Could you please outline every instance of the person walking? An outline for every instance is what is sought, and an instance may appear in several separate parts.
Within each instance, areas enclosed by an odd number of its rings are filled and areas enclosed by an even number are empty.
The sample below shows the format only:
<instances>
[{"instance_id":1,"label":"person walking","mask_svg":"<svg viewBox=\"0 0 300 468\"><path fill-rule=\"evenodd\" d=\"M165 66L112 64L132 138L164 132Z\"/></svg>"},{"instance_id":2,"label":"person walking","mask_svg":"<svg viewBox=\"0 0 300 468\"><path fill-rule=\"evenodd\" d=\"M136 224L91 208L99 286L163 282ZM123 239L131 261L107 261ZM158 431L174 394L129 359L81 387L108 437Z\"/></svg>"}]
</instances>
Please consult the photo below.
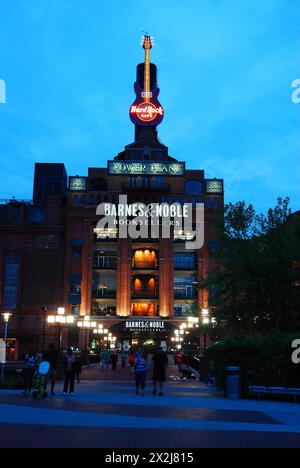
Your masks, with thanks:
<instances>
[{"instance_id":1,"label":"person walking","mask_svg":"<svg viewBox=\"0 0 300 468\"><path fill-rule=\"evenodd\" d=\"M135 359L135 354L132 350L129 356L129 364L132 369L134 367Z\"/></svg>"},{"instance_id":2,"label":"person walking","mask_svg":"<svg viewBox=\"0 0 300 468\"><path fill-rule=\"evenodd\" d=\"M117 352L115 352L117 351L113 352L111 356L112 370L115 371L117 370L118 356Z\"/></svg>"},{"instance_id":3,"label":"person walking","mask_svg":"<svg viewBox=\"0 0 300 468\"><path fill-rule=\"evenodd\" d=\"M105 360L104 351L101 351L99 355L100 363L100 368L103 373L105 370L106 363Z\"/></svg>"},{"instance_id":4,"label":"person walking","mask_svg":"<svg viewBox=\"0 0 300 468\"><path fill-rule=\"evenodd\" d=\"M23 373L24 379L24 388L23 395L25 396L30 395L32 389L33 381L37 369L38 363L38 359L37 354L35 351L31 350L25 357Z\"/></svg>"},{"instance_id":5,"label":"person walking","mask_svg":"<svg viewBox=\"0 0 300 468\"><path fill-rule=\"evenodd\" d=\"M178 366L178 371L181 372L181 368L184 361L184 353L182 351L178 351L175 358L176 365Z\"/></svg>"},{"instance_id":6,"label":"person walking","mask_svg":"<svg viewBox=\"0 0 300 468\"><path fill-rule=\"evenodd\" d=\"M168 358L162 347L159 347L158 351L154 354L152 359L153 373L153 395L157 395L157 388L159 382L159 396L164 396L163 389L164 382L166 381L166 371L168 364Z\"/></svg>"},{"instance_id":7,"label":"person walking","mask_svg":"<svg viewBox=\"0 0 300 468\"><path fill-rule=\"evenodd\" d=\"M139 395L141 388L141 395L144 395L146 383L147 371L148 371L147 364L147 359L144 350L136 355L134 366L135 379L136 387L136 394Z\"/></svg>"},{"instance_id":8,"label":"person walking","mask_svg":"<svg viewBox=\"0 0 300 468\"><path fill-rule=\"evenodd\" d=\"M109 349L105 349L103 352L104 366L104 367L107 372L109 368L110 358L110 351Z\"/></svg>"},{"instance_id":9,"label":"person walking","mask_svg":"<svg viewBox=\"0 0 300 468\"><path fill-rule=\"evenodd\" d=\"M63 365L65 374L65 377L63 393L64 397L68 392L68 389L70 394L70 395L74 395L75 383L75 374L76 362L76 358L73 352L72 348L68 348L67 355L64 359L63 361Z\"/></svg>"},{"instance_id":10,"label":"person walking","mask_svg":"<svg viewBox=\"0 0 300 468\"><path fill-rule=\"evenodd\" d=\"M80 377L82 370L82 366L80 361L81 360L77 358L74 365L74 376L77 380L77 383L80 384Z\"/></svg>"},{"instance_id":11,"label":"person walking","mask_svg":"<svg viewBox=\"0 0 300 468\"><path fill-rule=\"evenodd\" d=\"M126 352L124 350L121 355L121 366L124 370L125 369L127 365L127 361L128 357Z\"/></svg>"},{"instance_id":12,"label":"person walking","mask_svg":"<svg viewBox=\"0 0 300 468\"><path fill-rule=\"evenodd\" d=\"M55 397L55 391L54 393L56 382L56 377L58 358L59 354L57 350L55 348L53 343L51 343L48 350L44 353L43 359L47 362L49 363L50 367L49 372L47 376L47 380L45 383L44 389L46 392L47 388L48 382L49 380L51 383L51 395Z\"/></svg>"}]
</instances>

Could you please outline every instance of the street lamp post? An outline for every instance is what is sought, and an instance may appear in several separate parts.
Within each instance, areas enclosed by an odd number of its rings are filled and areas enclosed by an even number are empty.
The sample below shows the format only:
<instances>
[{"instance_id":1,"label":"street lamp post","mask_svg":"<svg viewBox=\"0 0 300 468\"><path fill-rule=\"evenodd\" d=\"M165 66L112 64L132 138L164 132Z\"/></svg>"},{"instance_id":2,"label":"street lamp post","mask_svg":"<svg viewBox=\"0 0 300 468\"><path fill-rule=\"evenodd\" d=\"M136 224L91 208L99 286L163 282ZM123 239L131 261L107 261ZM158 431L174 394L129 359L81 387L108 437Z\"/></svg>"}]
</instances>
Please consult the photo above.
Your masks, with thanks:
<instances>
[{"instance_id":1,"label":"street lamp post","mask_svg":"<svg viewBox=\"0 0 300 468\"><path fill-rule=\"evenodd\" d=\"M60 306L57 310L57 314L48 316L47 321L49 325L56 325L58 328L58 337L59 351L61 351L62 343L62 330L63 328L74 324L74 316L70 315L66 316L65 313L65 308Z\"/></svg>"},{"instance_id":2,"label":"street lamp post","mask_svg":"<svg viewBox=\"0 0 300 468\"><path fill-rule=\"evenodd\" d=\"M77 322L77 326L85 331L85 348L86 362L89 368L90 364L90 355L88 350L87 343L90 331L91 328L95 329L97 326L97 322L91 320L90 316L87 315L82 318L84 319Z\"/></svg>"},{"instance_id":3,"label":"street lamp post","mask_svg":"<svg viewBox=\"0 0 300 468\"><path fill-rule=\"evenodd\" d=\"M6 361L6 350L7 344L8 328L8 324L9 320L12 315L11 313L3 313L2 315L4 322L5 326L4 327L4 356L3 361L1 368L1 380L5 379L4 378L4 376Z\"/></svg>"},{"instance_id":4,"label":"street lamp post","mask_svg":"<svg viewBox=\"0 0 300 468\"><path fill-rule=\"evenodd\" d=\"M42 343L42 353L44 354L45 349L45 345L46 327L46 314L49 310L49 308L45 306L43 308L42 306L43 318L43 326Z\"/></svg>"},{"instance_id":5,"label":"street lamp post","mask_svg":"<svg viewBox=\"0 0 300 468\"><path fill-rule=\"evenodd\" d=\"M117 337L113 336L112 333L111 334L107 328L106 330L102 324L99 324L98 327L93 330L93 334L101 336L101 341L104 341L106 346L112 348L110 349L114 349L116 345Z\"/></svg>"},{"instance_id":6,"label":"street lamp post","mask_svg":"<svg viewBox=\"0 0 300 468\"><path fill-rule=\"evenodd\" d=\"M77 326L81 329L85 330L85 350L87 350L87 342L89 334L90 329L94 329L97 327L97 323L95 321L91 321L89 316L85 316L84 315L83 320L77 322Z\"/></svg>"}]
</instances>

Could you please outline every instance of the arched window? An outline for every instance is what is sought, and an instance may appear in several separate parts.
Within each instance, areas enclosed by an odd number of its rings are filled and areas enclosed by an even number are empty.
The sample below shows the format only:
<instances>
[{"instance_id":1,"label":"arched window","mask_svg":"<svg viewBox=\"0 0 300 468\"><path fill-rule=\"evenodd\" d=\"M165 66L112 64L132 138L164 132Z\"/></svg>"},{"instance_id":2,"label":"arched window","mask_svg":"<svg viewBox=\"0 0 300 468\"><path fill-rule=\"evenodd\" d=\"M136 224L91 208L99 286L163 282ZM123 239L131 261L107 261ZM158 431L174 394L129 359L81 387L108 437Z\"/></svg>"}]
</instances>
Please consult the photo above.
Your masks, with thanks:
<instances>
[{"instance_id":1,"label":"arched window","mask_svg":"<svg viewBox=\"0 0 300 468\"><path fill-rule=\"evenodd\" d=\"M215 197L213 201L213 207L214 209L218 209L219 205L218 198Z\"/></svg>"},{"instance_id":2,"label":"arched window","mask_svg":"<svg viewBox=\"0 0 300 468\"><path fill-rule=\"evenodd\" d=\"M201 193L202 193L203 189L202 182L197 180L190 180L185 183L185 192L192 195L197 195Z\"/></svg>"},{"instance_id":3,"label":"arched window","mask_svg":"<svg viewBox=\"0 0 300 468\"><path fill-rule=\"evenodd\" d=\"M79 205L79 197L76 193L73 197L73 205L74 207L78 207Z\"/></svg>"},{"instance_id":4,"label":"arched window","mask_svg":"<svg viewBox=\"0 0 300 468\"><path fill-rule=\"evenodd\" d=\"M94 206L94 197L92 193L90 193L89 196L89 204L90 206Z\"/></svg>"},{"instance_id":5,"label":"arched window","mask_svg":"<svg viewBox=\"0 0 300 468\"><path fill-rule=\"evenodd\" d=\"M205 207L207 208L211 208L211 200L208 196L205 201Z\"/></svg>"}]
</instances>

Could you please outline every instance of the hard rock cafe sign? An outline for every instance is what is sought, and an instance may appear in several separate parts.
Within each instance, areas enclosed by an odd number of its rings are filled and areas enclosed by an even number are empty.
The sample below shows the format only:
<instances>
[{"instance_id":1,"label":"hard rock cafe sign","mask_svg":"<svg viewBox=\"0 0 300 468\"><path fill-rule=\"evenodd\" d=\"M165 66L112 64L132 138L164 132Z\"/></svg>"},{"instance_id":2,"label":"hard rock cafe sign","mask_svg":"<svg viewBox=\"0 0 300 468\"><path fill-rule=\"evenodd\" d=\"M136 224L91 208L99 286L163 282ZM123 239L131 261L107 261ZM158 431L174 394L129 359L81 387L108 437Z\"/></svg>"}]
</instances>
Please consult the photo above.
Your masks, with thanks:
<instances>
[{"instance_id":1,"label":"hard rock cafe sign","mask_svg":"<svg viewBox=\"0 0 300 468\"><path fill-rule=\"evenodd\" d=\"M141 104L137 105L132 105L130 109L130 116L134 118L135 117L141 121L142 122L152 122L156 119L158 115L162 117L164 116L164 110L162 106L157 106L150 102L142 102Z\"/></svg>"},{"instance_id":2,"label":"hard rock cafe sign","mask_svg":"<svg viewBox=\"0 0 300 468\"><path fill-rule=\"evenodd\" d=\"M150 51L153 45L152 38L146 35L143 39L143 47L145 51L144 80L143 84L136 82L134 86L136 97L135 101L131 107L129 113L131 121L136 125L143 126L156 126L160 124L164 117L164 110L158 99L159 92L159 88L151 89L150 66Z\"/></svg>"}]
</instances>

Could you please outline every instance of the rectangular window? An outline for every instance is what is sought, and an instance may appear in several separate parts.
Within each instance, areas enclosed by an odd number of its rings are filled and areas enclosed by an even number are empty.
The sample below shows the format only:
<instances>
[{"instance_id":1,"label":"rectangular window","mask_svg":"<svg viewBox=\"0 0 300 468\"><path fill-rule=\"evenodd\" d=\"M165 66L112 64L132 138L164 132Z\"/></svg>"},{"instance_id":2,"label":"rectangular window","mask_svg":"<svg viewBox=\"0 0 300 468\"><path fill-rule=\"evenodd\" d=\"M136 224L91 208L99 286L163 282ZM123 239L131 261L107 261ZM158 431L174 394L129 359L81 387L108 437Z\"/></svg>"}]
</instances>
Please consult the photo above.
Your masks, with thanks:
<instances>
[{"instance_id":1,"label":"rectangular window","mask_svg":"<svg viewBox=\"0 0 300 468\"><path fill-rule=\"evenodd\" d=\"M5 262L4 274L3 297L3 308L12 309L16 309L17 305L18 286L19 274L20 258L19 254L14 253L6 255Z\"/></svg>"},{"instance_id":2,"label":"rectangular window","mask_svg":"<svg viewBox=\"0 0 300 468\"><path fill-rule=\"evenodd\" d=\"M103 298L108 297L112 298L116 297L116 272L94 272L93 277L93 298Z\"/></svg>"},{"instance_id":3,"label":"rectangular window","mask_svg":"<svg viewBox=\"0 0 300 468\"><path fill-rule=\"evenodd\" d=\"M77 281L71 281L70 284L70 294L73 295L80 295L81 293L81 282Z\"/></svg>"},{"instance_id":4,"label":"rectangular window","mask_svg":"<svg viewBox=\"0 0 300 468\"><path fill-rule=\"evenodd\" d=\"M72 258L76 258L80 259L82 256L82 247L80 246L72 246Z\"/></svg>"},{"instance_id":5,"label":"rectangular window","mask_svg":"<svg viewBox=\"0 0 300 468\"><path fill-rule=\"evenodd\" d=\"M79 305L72 305L71 308L71 314L74 316L78 317L79 315Z\"/></svg>"},{"instance_id":6,"label":"rectangular window","mask_svg":"<svg viewBox=\"0 0 300 468\"><path fill-rule=\"evenodd\" d=\"M156 185L158 189L162 189L164 186L164 178L162 176L158 176L157 178L156 176Z\"/></svg>"},{"instance_id":7,"label":"rectangular window","mask_svg":"<svg viewBox=\"0 0 300 468\"><path fill-rule=\"evenodd\" d=\"M196 279L195 275L187 274L189 275L175 275L174 278L174 292L175 298L195 298L197 294L196 287Z\"/></svg>"},{"instance_id":8,"label":"rectangular window","mask_svg":"<svg viewBox=\"0 0 300 468\"><path fill-rule=\"evenodd\" d=\"M115 316L116 314L116 305L113 303L103 303L101 302L93 301L92 306L92 315L95 316L99 316L106 317Z\"/></svg>"},{"instance_id":9,"label":"rectangular window","mask_svg":"<svg viewBox=\"0 0 300 468\"><path fill-rule=\"evenodd\" d=\"M71 280L70 283L70 291L68 303L73 306L82 304L81 303L81 281L77 280Z\"/></svg>"},{"instance_id":10,"label":"rectangular window","mask_svg":"<svg viewBox=\"0 0 300 468\"><path fill-rule=\"evenodd\" d=\"M45 208L41 207L33 206L31 206L27 208L27 222L32 223L42 223L46 221L46 212Z\"/></svg>"},{"instance_id":11,"label":"rectangular window","mask_svg":"<svg viewBox=\"0 0 300 468\"><path fill-rule=\"evenodd\" d=\"M151 186L151 180L152 179L148 178L143 177L142 180L142 187L145 188L150 188Z\"/></svg>"},{"instance_id":12,"label":"rectangular window","mask_svg":"<svg viewBox=\"0 0 300 468\"><path fill-rule=\"evenodd\" d=\"M94 260L93 265L94 263L94 269L116 269L117 267L117 257L115 256L105 255L96 253L94 256Z\"/></svg>"},{"instance_id":13,"label":"rectangular window","mask_svg":"<svg viewBox=\"0 0 300 468\"><path fill-rule=\"evenodd\" d=\"M178 270L192 270L196 269L196 257L194 253L188 253L190 254L184 253L175 253L174 256L174 268Z\"/></svg>"},{"instance_id":14,"label":"rectangular window","mask_svg":"<svg viewBox=\"0 0 300 468\"><path fill-rule=\"evenodd\" d=\"M135 177L130 177L129 181L130 185L130 188L134 189L135 187L136 189L137 183L137 178Z\"/></svg>"},{"instance_id":15,"label":"rectangular window","mask_svg":"<svg viewBox=\"0 0 300 468\"><path fill-rule=\"evenodd\" d=\"M13 223L17 223L20 222L21 214L21 212L20 207L13 207L11 213L11 219Z\"/></svg>"},{"instance_id":16,"label":"rectangular window","mask_svg":"<svg viewBox=\"0 0 300 468\"><path fill-rule=\"evenodd\" d=\"M190 315L192 315L193 311L197 308L197 303L195 302L191 304L182 303L184 304L175 304L174 309L174 313L175 317L186 317Z\"/></svg>"}]
</instances>

